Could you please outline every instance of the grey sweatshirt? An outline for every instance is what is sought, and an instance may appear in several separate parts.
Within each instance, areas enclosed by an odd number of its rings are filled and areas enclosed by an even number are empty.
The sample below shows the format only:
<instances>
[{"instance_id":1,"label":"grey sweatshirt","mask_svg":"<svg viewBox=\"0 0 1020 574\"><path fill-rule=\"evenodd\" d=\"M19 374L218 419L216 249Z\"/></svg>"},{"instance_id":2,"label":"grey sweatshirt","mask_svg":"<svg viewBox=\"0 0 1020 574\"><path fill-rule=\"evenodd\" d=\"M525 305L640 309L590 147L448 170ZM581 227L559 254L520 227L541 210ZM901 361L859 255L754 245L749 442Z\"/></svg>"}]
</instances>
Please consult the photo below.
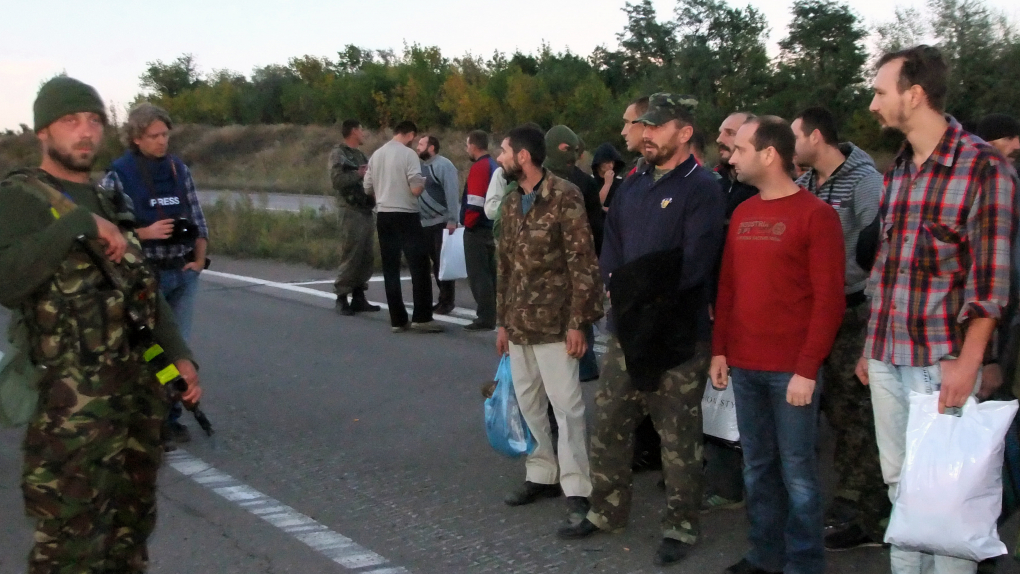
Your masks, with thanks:
<instances>
[{"instance_id":1,"label":"grey sweatshirt","mask_svg":"<svg viewBox=\"0 0 1020 574\"><path fill-rule=\"evenodd\" d=\"M874 222L878 214L880 198L884 188L883 177L877 170L871 156L850 142L838 145L839 149L847 159L819 188L817 181L817 173L812 167L798 179L797 183L835 208L841 221L845 244L846 267L845 294L851 294L863 291L867 283L869 271L862 268L858 262L857 251L862 230Z\"/></svg>"},{"instance_id":2,"label":"grey sweatshirt","mask_svg":"<svg viewBox=\"0 0 1020 574\"><path fill-rule=\"evenodd\" d=\"M457 169L451 161L439 154L426 161L421 162L421 172L425 179L425 190L418 198L421 223L423 227L427 227L440 224L458 224L460 207L459 202L459 183Z\"/></svg>"}]
</instances>

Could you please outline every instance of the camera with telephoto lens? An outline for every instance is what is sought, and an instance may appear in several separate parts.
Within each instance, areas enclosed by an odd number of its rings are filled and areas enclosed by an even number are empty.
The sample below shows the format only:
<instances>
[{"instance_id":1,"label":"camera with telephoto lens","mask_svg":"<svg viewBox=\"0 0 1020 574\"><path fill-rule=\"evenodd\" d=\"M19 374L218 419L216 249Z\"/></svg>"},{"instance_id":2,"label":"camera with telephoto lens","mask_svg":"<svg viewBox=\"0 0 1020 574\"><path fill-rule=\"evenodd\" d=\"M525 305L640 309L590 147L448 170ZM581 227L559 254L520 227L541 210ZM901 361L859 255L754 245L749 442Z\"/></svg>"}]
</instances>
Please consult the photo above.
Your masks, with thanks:
<instances>
[{"instance_id":1,"label":"camera with telephoto lens","mask_svg":"<svg viewBox=\"0 0 1020 574\"><path fill-rule=\"evenodd\" d=\"M171 235L168 239L169 242L176 243L189 243L195 241L199 236L199 231L197 226L189 219L183 217L173 220L173 227Z\"/></svg>"}]
</instances>

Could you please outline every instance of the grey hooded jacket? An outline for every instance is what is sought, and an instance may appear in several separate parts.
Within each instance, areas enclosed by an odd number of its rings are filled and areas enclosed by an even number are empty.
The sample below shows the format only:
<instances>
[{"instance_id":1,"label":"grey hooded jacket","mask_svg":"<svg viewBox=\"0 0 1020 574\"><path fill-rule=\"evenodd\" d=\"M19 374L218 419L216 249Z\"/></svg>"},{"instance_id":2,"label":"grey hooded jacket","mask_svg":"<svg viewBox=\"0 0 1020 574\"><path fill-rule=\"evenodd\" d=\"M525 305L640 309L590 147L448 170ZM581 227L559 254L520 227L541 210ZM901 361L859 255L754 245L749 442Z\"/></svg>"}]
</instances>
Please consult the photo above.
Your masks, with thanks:
<instances>
[{"instance_id":1,"label":"grey hooded jacket","mask_svg":"<svg viewBox=\"0 0 1020 574\"><path fill-rule=\"evenodd\" d=\"M884 187L883 177L878 171L871 157L865 152L851 143L844 143L837 146L847 160L819 187L815 168L809 169L796 182L835 208L840 218L845 242L846 267L845 294L855 294L865 289L870 272L870 262L874 262L874 253L877 237L869 237L878 232L877 220L880 200Z\"/></svg>"}]
</instances>

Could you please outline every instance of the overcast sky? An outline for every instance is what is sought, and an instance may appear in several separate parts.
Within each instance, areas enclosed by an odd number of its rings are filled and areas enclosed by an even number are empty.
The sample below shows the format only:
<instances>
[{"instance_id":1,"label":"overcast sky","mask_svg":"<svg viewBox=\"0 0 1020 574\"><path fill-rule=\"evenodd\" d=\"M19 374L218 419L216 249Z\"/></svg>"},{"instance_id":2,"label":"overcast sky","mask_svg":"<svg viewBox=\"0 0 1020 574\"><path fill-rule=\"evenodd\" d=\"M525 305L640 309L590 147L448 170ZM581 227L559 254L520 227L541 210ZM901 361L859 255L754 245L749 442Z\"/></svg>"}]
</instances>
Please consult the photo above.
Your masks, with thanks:
<instances>
[{"instance_id":1,"label":"overcast sky","mask_svg":"<svg viewBox=\"0 0 1020 574\"><path fill-rule=\"evenodd\" d=\"M513 0L508 2L435 0L251 0L226 2L222 0L184 0L153 2L43 0L6 3L0 50L0 129L17 127L21 122L32 126L31 104L42 81L62 71L93 85L107 101L123 108L140 90L138 78L150 60L170 61L184 53L193 53L202 72L228 68L248 75L255 66L286 63L290 57L308 54L333 58L347 43L373 49L401 50L405 42L439 46L447 57L470 53L487 57L494 52L536 51L544 40L556 51L567 49L586 56L598 45L616 46L616 35L625 25L624 0ZM784 36L790 2L779 0L749 0L769 17L773 43ZM849 4L871 25L892 19L896 0L849 0ZM1017 21L1018 11L1011 0L985 0ZM653 0L660 17L672 16L675 0ZM900 0L898 5L924 7L923 0ZM743 6L746 0L729 0Z\"/></svg>"}]
</instances>

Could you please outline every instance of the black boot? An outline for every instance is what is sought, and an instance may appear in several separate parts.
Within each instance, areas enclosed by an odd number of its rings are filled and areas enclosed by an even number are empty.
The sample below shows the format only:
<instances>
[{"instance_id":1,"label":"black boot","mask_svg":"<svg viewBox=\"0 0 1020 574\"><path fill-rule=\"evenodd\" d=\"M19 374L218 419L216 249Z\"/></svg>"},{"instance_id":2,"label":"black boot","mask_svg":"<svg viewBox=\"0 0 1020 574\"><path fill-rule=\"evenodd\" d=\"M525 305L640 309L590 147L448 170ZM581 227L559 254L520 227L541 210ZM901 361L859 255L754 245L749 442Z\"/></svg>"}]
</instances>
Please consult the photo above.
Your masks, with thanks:
<instances>
[{"instance_id":1,"label":"black boot","mask_svg":"<svg viewBox=\"0 0 1020 574\"><path fill-rule=\"evenodd\" d=\"M377 305L373 305L368 302L362 289L357 289L352 292L351 299L351 304L350 306L353 312L373 312L380 311L381 307Z\"/></svg>"},{"instance_id":2,"label":"black boot","mask_svg":"<svg viewBox=\"0 0 1020 574\"><path fill-rule=\"evenodd\" d=\"M335 309L338 314L346 316L352 316L356 313L349 302L348 303L347 295L338 295Z\"/></svg>"}]
</instances>

